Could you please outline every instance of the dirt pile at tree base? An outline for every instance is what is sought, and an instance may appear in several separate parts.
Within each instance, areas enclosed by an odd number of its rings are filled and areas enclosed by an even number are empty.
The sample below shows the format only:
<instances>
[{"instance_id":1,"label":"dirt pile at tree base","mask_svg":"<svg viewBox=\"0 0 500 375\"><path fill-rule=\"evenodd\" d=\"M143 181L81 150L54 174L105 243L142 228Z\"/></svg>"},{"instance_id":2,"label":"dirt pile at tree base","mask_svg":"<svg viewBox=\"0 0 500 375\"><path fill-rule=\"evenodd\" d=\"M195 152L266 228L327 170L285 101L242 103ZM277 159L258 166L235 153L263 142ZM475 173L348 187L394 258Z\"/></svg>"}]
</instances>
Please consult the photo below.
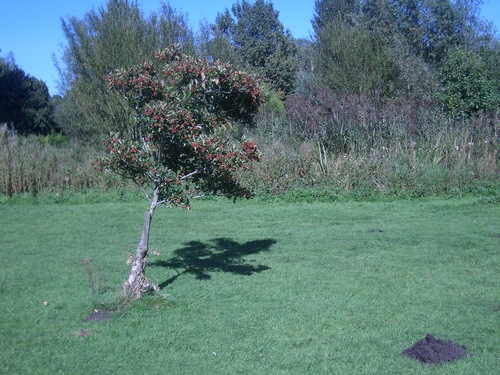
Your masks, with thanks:
<instances>
[{"instance_id":1,"label":"dirt pile at tree base","mask_svg":"<svg viewBox=\"0 0 500 375\"><path fill-rule=\"evenodd\" d=\"M424 339L420 340L410 347L402 351L401 354L426 364L442 364L459 360L468 356L465 345L463 346L450 340L445 340L437 339L431 334L427 334Z\"/></svg>"}]
</instances>

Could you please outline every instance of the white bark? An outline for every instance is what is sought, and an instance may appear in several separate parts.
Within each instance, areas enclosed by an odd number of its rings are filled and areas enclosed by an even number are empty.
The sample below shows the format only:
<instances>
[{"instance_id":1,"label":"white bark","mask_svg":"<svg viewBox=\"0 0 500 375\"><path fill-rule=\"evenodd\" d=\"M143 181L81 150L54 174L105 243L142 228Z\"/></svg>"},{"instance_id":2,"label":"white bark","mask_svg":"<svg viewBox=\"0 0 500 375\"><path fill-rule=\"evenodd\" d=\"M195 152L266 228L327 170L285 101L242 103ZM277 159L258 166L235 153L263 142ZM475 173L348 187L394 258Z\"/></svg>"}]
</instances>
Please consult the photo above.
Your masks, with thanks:
<instances>
[{"instance_id":1,"label":"white bark","mask_svg":"<svg viewBox=\"0 0 500 375\"><path fill-rule=\"evenodd\" d=\"M144 216L143 228L140 240L138 244L133 262L130 271L129 276L123 287L124 295L126 297L132 297L136 299L140 298L149 288L149 283L145 275L145 268L148 255L149 233L151 222L155 209L158 203L159 193L158 189L155 189L150 205Z\"/></svg>"}]
</instances>

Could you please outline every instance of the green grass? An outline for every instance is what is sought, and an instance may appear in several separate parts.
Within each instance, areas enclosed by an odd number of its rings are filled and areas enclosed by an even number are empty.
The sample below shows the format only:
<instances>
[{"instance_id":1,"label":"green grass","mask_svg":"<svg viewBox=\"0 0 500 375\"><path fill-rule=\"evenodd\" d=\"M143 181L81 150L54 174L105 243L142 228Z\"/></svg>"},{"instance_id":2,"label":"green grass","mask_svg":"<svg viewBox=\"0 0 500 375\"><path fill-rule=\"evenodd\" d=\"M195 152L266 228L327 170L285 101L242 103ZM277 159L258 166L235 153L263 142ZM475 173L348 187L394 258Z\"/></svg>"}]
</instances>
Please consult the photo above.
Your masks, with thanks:
<instances>
[{"instance_id":1,"label":"green grass","mask_svg":"<svg viewBox=\"0 0 500 375\"><path fill-rule=\"evenodd\" d=\"M195 202L191 211L158 209L152 225L151 248L160 250L160 257L150 257L147 273L150 281L164 286L159 297L149 297L117 312L110 320L89 323L83 320L94 308L117 300L127 271L125 246L136 247L147 202L84 204L0 204L0 248L2 259L0 278L0 373L10 374L492 374L498 371L500 346L500 225L500 206L472 198L441 200L435 199L391 202L293 203L242 202L235 204L211 201ZM450 364L431 368L401 356L401 351L430 332L440 338L451 339L467 346L472 357ZM81 260L91 256L97 290L99 270L106 275L107 293L92 294ZM77 334L82 328L91 332L87 338Z\"/></svg>"}]
</instances>

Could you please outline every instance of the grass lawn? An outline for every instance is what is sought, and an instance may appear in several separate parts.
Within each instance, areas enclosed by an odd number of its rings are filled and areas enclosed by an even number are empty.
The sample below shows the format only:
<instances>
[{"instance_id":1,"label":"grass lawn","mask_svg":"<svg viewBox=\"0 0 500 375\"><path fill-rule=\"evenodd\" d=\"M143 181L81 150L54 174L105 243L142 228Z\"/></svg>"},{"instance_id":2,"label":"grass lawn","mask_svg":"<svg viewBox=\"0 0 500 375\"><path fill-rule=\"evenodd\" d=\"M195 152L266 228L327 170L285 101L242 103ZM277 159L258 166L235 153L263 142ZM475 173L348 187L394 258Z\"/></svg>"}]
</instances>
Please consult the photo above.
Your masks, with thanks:
<instances>
[{"instance_id":1,"label":"grass lawn","mask_svg":"<svg viewBox=\"0 0 500 375\"><path fill-rule=\"evenodd\" d=\"M134 250L140 234L146 202L87 204L0 204L0 252L2 259L0 278L0 373L5 374L386 374L495 374L500 366L500 206L472 198L365 203L285 203L195 201L191 211L158 208L152 223L151 248L160 251L160 257L149 257L148 278L161 286L160 296L148 297L115 313L109 320L96 322L83 319L101 304L116 301L128 272L126 246ZM400 355L401 351L429 333L466 345L472 357L442 366L426 366ZM95 291L93 295L82 261L91 256ZM105 277L106 293L98 293Z\"/></svg>"}]
</instances>

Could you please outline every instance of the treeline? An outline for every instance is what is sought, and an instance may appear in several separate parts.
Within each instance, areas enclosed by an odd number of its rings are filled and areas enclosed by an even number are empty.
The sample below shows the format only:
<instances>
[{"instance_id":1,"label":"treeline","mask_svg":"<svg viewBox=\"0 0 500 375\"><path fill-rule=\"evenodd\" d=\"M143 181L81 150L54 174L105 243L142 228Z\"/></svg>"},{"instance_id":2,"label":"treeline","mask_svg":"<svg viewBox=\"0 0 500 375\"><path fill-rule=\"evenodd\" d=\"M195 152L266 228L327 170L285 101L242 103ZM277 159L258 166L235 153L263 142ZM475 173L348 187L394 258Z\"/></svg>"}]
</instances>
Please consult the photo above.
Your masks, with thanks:
<instances>
[{"instance_id":1,"label":"treeline","mask_svg":"<svg viewBox=\"0 0 500 375\"><path fill-rule=\"evenodd\" d=\"M500 89L500 42L491 24L480 17L481 0L316 0L312 22L313 36L296 40L280 21L271 1L238 1L229 9L222 10L213 22L203 21L197 30L190 29L187 16L164 2L158 11L146 15L135 1L109 0L105 6L90 11L82 18L71 17L61 20L66 43L58 64L62 95L54 98L45 96L47 119L21 122L3 104L1 121L18 134L39 134L60 133L72 144L79 142L89 148L99 144L101 137L110 132L133 136L133 117L127 102L107 90L107 77L110 72L149 60L158 51L172 44L180 44L184 52L211 60L227 61L237 68L260 75L265 86L268 99L251 127L234 129L232 137L247 135L258 139L263 153L263 161L246 180L260 191L276 194L303 188L332 192L357 192L364 195L377 191L399 194L421 195L472 191L483 182L488 185L498 181L498 144ZM3 58L0 67L9 73L20 70ZM1 96L5 97L5 76L4 72L0 76Z\"/></svg>"}]
</instances>

